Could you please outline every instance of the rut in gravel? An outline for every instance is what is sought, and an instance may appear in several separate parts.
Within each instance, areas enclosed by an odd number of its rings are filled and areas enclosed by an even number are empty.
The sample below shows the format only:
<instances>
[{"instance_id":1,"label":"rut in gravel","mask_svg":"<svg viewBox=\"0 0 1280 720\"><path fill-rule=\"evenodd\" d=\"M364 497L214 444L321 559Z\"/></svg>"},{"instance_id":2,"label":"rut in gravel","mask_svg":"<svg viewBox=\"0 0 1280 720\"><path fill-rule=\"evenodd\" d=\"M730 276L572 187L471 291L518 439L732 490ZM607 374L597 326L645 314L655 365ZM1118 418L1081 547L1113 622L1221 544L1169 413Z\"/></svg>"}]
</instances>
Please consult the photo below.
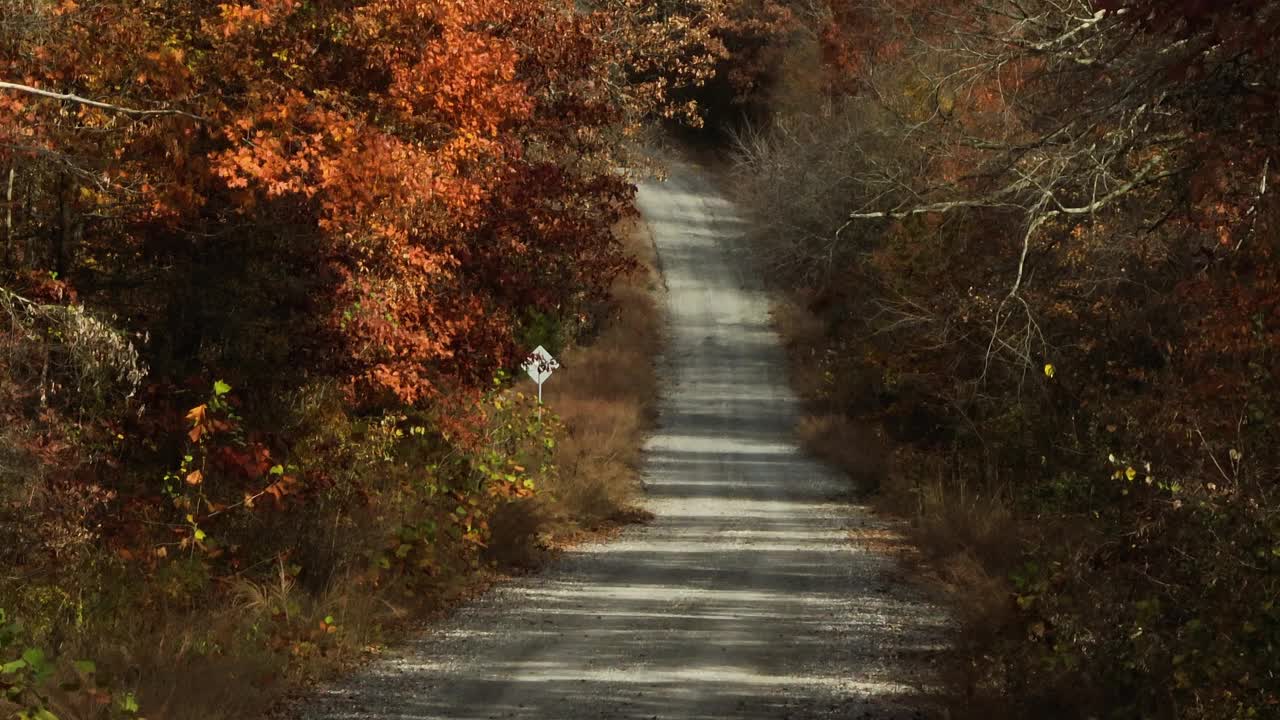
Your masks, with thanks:
<instances>
[{"instance_id":1,"label":"rut in gravel","mask_svg":"<svg viewBox=\"0 0 1280 720\"><path fill-rule=\"evenodd\" d=\"M309 720L361 718L484 718L709 720L713 718L910 718L913 689L922 675L917 657L938 647L944 621L941 613L908 587L885 580L892 561L849 538L855 528L880 529L881 522L847 503L848 483L800 451L793 439L798 403L787 382L783 350L768 322L768 298L744 270L739 242L743 220L694 166L675 164L669 181L642 185L637 202L653 233L665 275L669 330L659 428L648 442L644 475L653 524L630 529L613 542L572 551L542 574L506 585L458 611L452 618L341 685L323 692L300 713ZM573 382L571 368L551 382Z\"/></svg>"}]
</instances>

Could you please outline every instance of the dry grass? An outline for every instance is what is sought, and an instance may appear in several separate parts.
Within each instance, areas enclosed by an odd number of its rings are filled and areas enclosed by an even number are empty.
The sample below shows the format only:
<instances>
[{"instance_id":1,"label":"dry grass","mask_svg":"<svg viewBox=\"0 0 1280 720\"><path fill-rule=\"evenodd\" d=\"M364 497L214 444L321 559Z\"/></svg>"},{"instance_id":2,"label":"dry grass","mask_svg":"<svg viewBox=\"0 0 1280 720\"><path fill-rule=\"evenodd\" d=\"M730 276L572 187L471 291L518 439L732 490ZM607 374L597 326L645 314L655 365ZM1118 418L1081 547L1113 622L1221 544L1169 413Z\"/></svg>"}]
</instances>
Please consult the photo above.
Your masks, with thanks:
<instances>
[{"instance_id":1,"label":"dry grass","mask_svg":"<svg viewBox=\"0 0 1280 720\"><path fill-rule=\"evenodd\" d=\"M826 323L808 307L814 300L803 293L797 293L793 296L776 302L772 311L773 324L788 351L790 376L793 388L806 401L807 411L798 424L797 432L802 445L812 453L846 472L857 491L865 493L879 490L889 471L889 448L879 428L864 422L855 421L843 412L844 398L852 390L846 387L846 378L831 372L826 365L827 333Z\"/></svg>"},{"instance_id":2,"label":"dry grass","mask_svg":"<svg viewBox=\"0 0 1280 720\"><path fill-rule=\"evenodd\" d=\"M996 493L978 492L944 479L939 461L915 450L899 449L894 460L895 471L890 474L875 501L876 508L910 520L909 539L918 550L924 571L946 595L948 607L958 621L956 643L963 647L988 647L990 640L1015 618L1008 576L1019 558L1021 531L1005 498ZM951 671L953 687L959 688L973 687L973 681L958 664Z\"/></svg>"},{"instance_id":3,"label":"dry grass","mask_svg":"<svg viewBox=\"0 0 1280 720\"><path fill-rule=\"evenodd\" d=\"M846 416L828 413L819 415L807 415L799 422L798 431L802 444L814 454L844 471L859 492L874 492L881 487L888 469L888 458L885 442L880 433L866 424L855 422Z\"/></svg>"},{"instance_id":4,"label":"dry grass","mask_svg":"<svg viewBox=\"0 0 1280 720\"><path fill-rule=\"evenodd\" d=\"M523 571L533 569L541 565L546 558L546 551L539 539L552 520L549 510L550 503L540 498L527 498L500 506L489 520L491 536L483 558L506 570Z\"/></svg>"},{"instance_id":5,"label":"dry grass","mask_svg":"<svg viewBox=\"0 0 1280 720\"><path fill-rule=\"evenodd\" d=\"M829 385L822 362L822 354L825 348L826 330L825 323L814 313L807 308L807 298L799 294L775 302L771 314L772 323L787 349L791 384L799 395L812 405L816 405L828 393Z\"/></svg>"},{"instance_id":6,"label":"dry grass","mask_svg":"<svg viewBox=\"0 0 1280 720\"><path fill-rule=\"evenodd\" d=\"M559 536L579 530L596 530L634 519L643 439L653 424L658 383L654 361L662 346L662 320L655 297L660 286L651 238L643 223L633 223L619 229L620 238L641 264L637 271L618 280L613 289L614 303L608 318L591 342L570 349L563 358L561 374L546 385L546 402L564 423L565 431L556 448L555 460L560 473L549 489Z\"/></svg>"},{"instance_id":7,"label":"dry grass","mask_svg":"<svg viewBox=\"0 0 1280 720\"><path fill-rule=\"evenodd\" d=\"M362 661L374 647L408 629L409 613L384 600L394 588L373 589L353 576L334 579L330 590L317 596L301 588L282 562L273 577L255 581L244 578L230 581L205 608L155 607L114 618L114 625L100 634L87 635L72 646L62 648L65 656L94 658L106 675L97 679L106 686L135 693L142 703L146 717L167 720L237 720L259 716L284 699L290 690L335 676ZM49 699L59 718L72 720L102 717L101 708L76 689L57 690Z\"/></svg>"}]
</instances>

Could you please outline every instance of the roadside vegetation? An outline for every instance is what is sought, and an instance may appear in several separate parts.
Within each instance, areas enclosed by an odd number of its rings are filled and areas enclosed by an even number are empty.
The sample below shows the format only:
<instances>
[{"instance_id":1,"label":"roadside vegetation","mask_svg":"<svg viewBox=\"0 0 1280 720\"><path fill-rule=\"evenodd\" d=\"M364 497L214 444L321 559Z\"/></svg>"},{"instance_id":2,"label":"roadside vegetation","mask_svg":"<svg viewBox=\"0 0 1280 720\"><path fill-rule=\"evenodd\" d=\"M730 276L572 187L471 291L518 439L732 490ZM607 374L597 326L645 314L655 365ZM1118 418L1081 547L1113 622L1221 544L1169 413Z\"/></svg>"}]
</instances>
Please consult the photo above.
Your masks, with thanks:
<instances>
[{"instance_id":1,"label":"roadside vegetation","mask_svg":"<svg viewBox=\"0 0 1280 720\"><path fill-rule=\"evenodd\" d=\"M636 270L616 280L611 293L612 301L596 315L596 326L563 354L561 381L547 387L547 403L563 428L552 458L558 470L546 487L553 502L550 517L552 543L570 542L584 535L606 532L622 523L646 520L647 516L638 507L640 485L639 474L643 441L655 421L659 388L656 361L663 348L663 316L659 306L662 290L652 238L646 225L637 219L621 229L629 253L639 262Z\"/></svg>"},{"instance_id":2,"label":"roadside vegetation","mask_svg":"<svg viewBox=\"0 0 1280 720\"><path fill-rule=\"evenodd\" d=\"M502 372L472 405L477 437L447 445L406 414L364 423L352 417L337 392L298 409L310 424L286 464L262 469L262 488L226 505L215 504L208 519L156 547L151 558L140 559L126 548L113 555L86 553L82 564L45 568L10 587L0 638L8 710L35 718L238 718L259 716L287 698L289 692L347 671L408 631L512 573L535 569L562 547L645 517L635 508L639 450L652 418L657 386L652 361L662 345L652 268L646 262L619 276L576 335L555 341L565 365L548 387L549 404L539 409L529 381ZM238 452L244 441L235 388L218 380L204 402L189 411L190 435L202 435L163 481L195 504L207 479L191 484L189 473L207 473L218 453ZM305 491L295 473L327 444L343 461L327 488ZM624 249L644 260L652 253L642 223L629 220L618 228ZM274 552L249 565L239 542L254 542ZM245 515L236 523L224 507Z\"/></svg>"},{"instance_id":3,"label":"roadside vegetation","mask_svg":"<svg viewBox=\"0 0 1280 720\"><path fill-rule=\"evenodd\" d=\"M734 172L744 205L758 210L754 244L783 297L776 318L790 345L797 383L813 409L798 431L817 453L842 464L879 505L907 517L922 554L949 590L959 627L947 685L952 717L1221 719L1280 717L1280 274L1280 202L1275 191L1280 159L1280 2L1161 3L1144 0L973 3L902 0L833 0L798 4L777 74L756 101L755 121L736 126Z\"/></svg>"}]
</instances>

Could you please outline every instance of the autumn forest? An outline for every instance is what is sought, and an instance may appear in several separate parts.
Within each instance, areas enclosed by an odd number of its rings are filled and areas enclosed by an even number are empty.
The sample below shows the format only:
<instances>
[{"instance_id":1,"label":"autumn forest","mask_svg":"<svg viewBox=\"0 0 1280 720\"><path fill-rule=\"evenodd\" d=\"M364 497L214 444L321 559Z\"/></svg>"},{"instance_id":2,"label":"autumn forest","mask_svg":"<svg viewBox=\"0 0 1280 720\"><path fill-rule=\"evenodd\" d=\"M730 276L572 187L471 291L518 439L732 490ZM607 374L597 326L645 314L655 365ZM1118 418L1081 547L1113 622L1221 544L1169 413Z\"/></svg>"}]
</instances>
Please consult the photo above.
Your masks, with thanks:
<instances>
[{"instance_id":1,"label":"autumn forest","mask_svg":"<svg viewBox=\"0 0 1280 720\"><path fill-rule=\"evenodd\" d=\"M562 544L639 518L629 495L656 382L648 356L660 347L659 313L644 293L653 262L636 236L635 182L663 174L658 146L693 148L752 217L742 242L776 298L775 316L807 414L797 431L813 453L846 469L866 501L901 522L915 549L909 564L950 607L957 626L935 685L950 718L1280 718L1280 200L1280 3L1276 0L465 0L0 0L0 691L5 719L260 717L295 689L349 670L368 652ZM610 405L543 413L520 378L520 362L538 344L558 355L611 348L596 361L631 379L625 449L592 452L604 439L582 434ZM632 359L610 343L644 343Z\"/></svg>"}]
</instances>

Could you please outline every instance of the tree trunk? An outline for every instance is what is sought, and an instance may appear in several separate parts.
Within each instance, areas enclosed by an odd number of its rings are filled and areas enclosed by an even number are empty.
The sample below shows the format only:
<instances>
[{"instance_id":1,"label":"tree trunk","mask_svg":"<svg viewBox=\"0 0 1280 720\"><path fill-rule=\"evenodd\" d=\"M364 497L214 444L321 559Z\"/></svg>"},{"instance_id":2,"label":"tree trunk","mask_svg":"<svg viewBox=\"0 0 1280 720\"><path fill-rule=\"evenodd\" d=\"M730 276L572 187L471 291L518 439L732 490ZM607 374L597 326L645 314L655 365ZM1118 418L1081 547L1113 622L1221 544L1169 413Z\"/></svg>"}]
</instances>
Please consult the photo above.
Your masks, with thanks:
<instances>
[{"instance_id":1,"label":"tree trunk","mask_svg":"<svg viewBox=\"0 0 1280 720\"><path fill-rule=\"evenodd\" d=\"M74 244L76 229L73 203L75 186L67 174L61 174L59 181L59 226L56 232L51 236L50 261L58 279L65 279L69 263L68 258Z\"/></svg>"},{"instance_id":2,"label":"tree trunk","mask_svg":"<svg viewBox=\"0 0 1280 720\"><path fill-rule=\"evenodd\" d=\"M3 256L0 260L0 265L11 267L13 248L13 199L16 171L16 162L9 167L6 197L6 242Z\"/></svg>"}]
</instances>

